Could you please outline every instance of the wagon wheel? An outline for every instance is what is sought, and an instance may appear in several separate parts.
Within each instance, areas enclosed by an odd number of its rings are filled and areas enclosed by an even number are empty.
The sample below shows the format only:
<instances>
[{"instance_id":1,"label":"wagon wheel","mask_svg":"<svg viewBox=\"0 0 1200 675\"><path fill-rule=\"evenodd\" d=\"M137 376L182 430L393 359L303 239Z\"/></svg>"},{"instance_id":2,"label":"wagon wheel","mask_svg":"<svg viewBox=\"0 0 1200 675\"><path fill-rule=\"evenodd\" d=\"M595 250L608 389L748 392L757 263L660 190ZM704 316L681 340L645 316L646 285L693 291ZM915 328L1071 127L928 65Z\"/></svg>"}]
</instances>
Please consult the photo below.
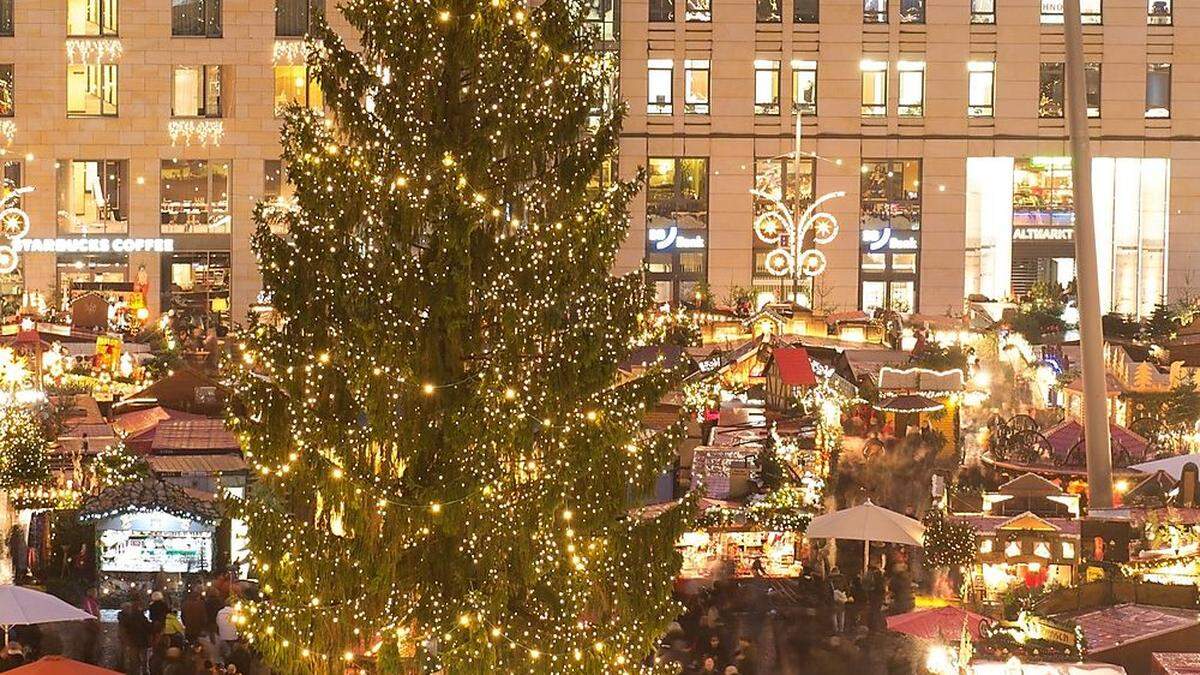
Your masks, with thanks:
<instances>
[{"instance_id":1,"label":"wagon wheel","mask_svg":"<svg viewBox=\"0 0 1200 675\"><path fill-rule=\"evenodd\" d=\"M1128 425L1128 429L1134 433L1146 439L1148 443L1147 457L1168 449L1161 421L1152 417L1141 417L1134 420Z\"/></svg>"},{"instance_id":2,"label":"wagon wheel","mask_svg":"<svg viewBox=\"0 0 1200 675\"><path fill-rule=\"evenodd\" d=\"M1039 431L1026 429L1013 434L1010 444L1012 458L1022 463L1029 464L1035 464L1052 457L1052 447L1046 438Z\"/></svg>"},{"instance_id":3,"label":"wagon wheel","mask_svg":"<svg viewBox=\"0 0 1200 675\"><path fill-rule=\"evenodd\" d=\"M1133 462L1130 453L1123 447L1120 446L1113 449L1113 461L1115 466L1119 468L1126 468Z\"/></svg>"},{"instance_id":4,"label":"wagon wheel","mask_svg":"<svg viewBox=\"0 0 1200 675\"><path fill-rule=\"evenodd\" d=\"M1061 460L1056 460L1056 465L1061 466L1073 466L1084 465L1084 443L1085 439L1081 438L1067 452Z\"/></svg>"},{"instance_id":5,"label":"wagon wheel","mask_svg":"<svg viewBox=\"0 0 1200 675\"><path fill-rule=\"evenodd\" d=\"M1019 414L1014 416L1007 422L1007 426L1015 432L1028 431L1039 431L1039 425L1031 416L1024 414Z\"/></svg>"}]
</instances>

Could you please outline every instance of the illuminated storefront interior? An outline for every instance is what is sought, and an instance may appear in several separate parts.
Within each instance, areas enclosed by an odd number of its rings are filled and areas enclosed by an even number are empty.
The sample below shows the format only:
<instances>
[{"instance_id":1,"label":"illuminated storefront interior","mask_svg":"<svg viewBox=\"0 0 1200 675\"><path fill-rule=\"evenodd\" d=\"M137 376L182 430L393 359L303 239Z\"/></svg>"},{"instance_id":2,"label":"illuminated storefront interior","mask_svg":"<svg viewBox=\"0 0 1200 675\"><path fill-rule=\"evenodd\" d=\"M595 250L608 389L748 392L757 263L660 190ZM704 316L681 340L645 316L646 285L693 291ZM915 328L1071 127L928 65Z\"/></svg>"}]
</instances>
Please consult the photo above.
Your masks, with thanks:
<instances>
[{"instance_id":1,"label":"illuminated storefront interior","mask_svg":"<svg viewBox=\"0 0 1200 675\"><path fill-rule=\"evenodd\" d=\"M979 294L996 299L1022 295L1038 282L1066 286L1074 277L1074 205L1072 200L1070 159L1063 157L971 157L967 161L965 294ZM1124 158L1100 157L1093 159L1093 187L1102 310L1144 317L1166 296L1166 264L1169 211L1170 160L1165 158Z\"/></svg>"}]
</instances>

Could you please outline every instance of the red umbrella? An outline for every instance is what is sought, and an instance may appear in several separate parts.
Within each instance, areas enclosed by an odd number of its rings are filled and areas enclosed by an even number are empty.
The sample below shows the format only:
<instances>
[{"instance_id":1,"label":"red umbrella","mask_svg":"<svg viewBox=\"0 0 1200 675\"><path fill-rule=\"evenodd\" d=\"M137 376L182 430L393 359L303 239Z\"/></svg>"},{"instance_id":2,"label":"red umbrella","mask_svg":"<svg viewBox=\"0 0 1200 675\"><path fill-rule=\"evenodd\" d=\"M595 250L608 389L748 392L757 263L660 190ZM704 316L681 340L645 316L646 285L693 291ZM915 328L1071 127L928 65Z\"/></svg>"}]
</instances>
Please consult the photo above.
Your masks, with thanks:
<instances>
[{"instance_id":1,"label":"red umbrella","mask_svg":"<svg viewBox=\"0 0 1200 675\"><path fill-rule=\"evenodd\" d=\"M120 675L119 672L91 665L56 655L51 655L29 664L7 671L7 675Z\"/></svg>"},{"instance_id":2,"label":"red umbrella","mask_svg":"<svg viewBox=\"0 0 1200 675\"><path fill-rule=\"evenodd\" d=\"M961 608L948 606L935 609L915 611L888 617L887 624L888 629L926 639L956 640L960 636L965 622L973 640L980 640L980 625L985 622L990 622L991 618Z\"/></svg>"}]
</instances>

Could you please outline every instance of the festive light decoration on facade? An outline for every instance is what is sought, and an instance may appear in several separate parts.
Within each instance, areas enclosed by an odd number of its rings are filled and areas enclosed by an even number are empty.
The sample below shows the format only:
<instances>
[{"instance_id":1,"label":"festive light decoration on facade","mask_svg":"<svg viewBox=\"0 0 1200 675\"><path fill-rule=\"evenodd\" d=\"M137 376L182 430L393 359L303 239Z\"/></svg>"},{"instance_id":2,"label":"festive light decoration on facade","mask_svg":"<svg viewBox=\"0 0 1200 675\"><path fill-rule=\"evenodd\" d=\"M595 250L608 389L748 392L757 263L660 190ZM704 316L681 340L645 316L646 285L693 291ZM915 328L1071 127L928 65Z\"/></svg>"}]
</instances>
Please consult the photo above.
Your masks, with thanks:
<instances>
[{"instance_id":1,"label":"festive light decoration on facade","mask_svg":"<svg viewBox=\"0 0 1200 675\"><path fill-rule=\"evenodd\" d=\"M810 233L815 244L829 244L837 235L840 228L836 219L831 213L816 210L824 203L835 198L845 196L845 192L839 191L828 193L814 200L797 219L782 196L758 190L750 190L751 194L770 203L771 207L758 216L754 222L755 235L764 243L778 245L764 257L764 265L769 273L775 276L795 276L799 273L811 277L817 276L824 272L827 263L824 254L815 248L805 248L806 240Z\"/></svg>"},{"instance_id":2,"label":"festive light decoration on facade","mask_svg":"<svg viewBox=\"0 0 1200 675\"><path fill-rule=\"evenodd\" d=\"M0 120L0 141L3 146L8 146L12 144L17 132L17 126L14 120Z\"/></svg>"},{"instance_id":3,"label":"festive light decoration on facade","mask_svg":"<svg viewBox=\"0 0 1200 675\"><path fill-rule=\"evenodd\" d=\"M238 401L230 422L258 479L258 494L240 506L265 599L237 606L243 632L280 672L344 673L370 657L386 673L417 643L435 642L445 672L615 673L637 669L677 611L669 592L680 561L674 546L691 512L678 507L649 519L630 518L631 496L650 491L685 428L682 421L655 435L643 431L642 418L677 380L659 367L616 386L617 366L643 327L637 316L651 301L641 276L614 278L608 272L627 229L626 207L639 185L622 181L590 191L587 185L616 150L620 121L605 104L604 86L613 74L596 66L580 3L546 3L534 9L504 0L482 0L444 6L428 1L349 0L338 7L361 36L359 53L322 25L312 30L324 46L307 59L332 114L289 108L283 126L283 155L299 208L259 213L254 245L277 320L246 331L228 365ZM593 110L603 111L595 133L583 134ZM284 221L288 237L272 235L268 219Z\"/></svg>"},{"instance_id":4,"label":"festive light decoration on facade","mask_svg":"<svg viewBox=\"0 0 1200 675\"><path fill-rule=\"evenodd\" d=\"M121 41L116 38L81 38L79 39L69 39L65 42L68 65L83 65L93 63L110 63L120 58L124 52Z\"/></svg>"},{"instance_id":5,"label":"festive light decoration on facade","mask_svg":"<svg viewBox=\"0 0 1200 675\"><path fill-rule=\"evenodd\" d=\"M309 54L314 48L314 44L302 39L279 39L274 41L272 55L273 63L278 65L297 64L305 63Z\"/></svg>"},{"instance_id":6,"label":"festive light decoration on facade","mask_svg":"<svg viewBox=\"0 0 1200 675\"><path fill-rule=\"evenodd\" d=\"M173 146L181 143L186 146L199 145L203 147L211 145L215 146L220 144L224 134L223 120L206 120L180 119L168 121L168 132Z\"/></svg>"},{"instance_id":7,"label":"festive light decoration on facade","mask_svg":"<svg viewBox=\"0 0 1200 675\"><path fill-rule=\"evenodd\" d=\"M20 195L33 191L33 187L21 187L11 190L0 202L0 235L8 239L8 244L0 244L0 272L5 274L13 272L19 264L18 243L30 230L30 219L27 213L20 207Z\"/></svg>"}]
</instances>

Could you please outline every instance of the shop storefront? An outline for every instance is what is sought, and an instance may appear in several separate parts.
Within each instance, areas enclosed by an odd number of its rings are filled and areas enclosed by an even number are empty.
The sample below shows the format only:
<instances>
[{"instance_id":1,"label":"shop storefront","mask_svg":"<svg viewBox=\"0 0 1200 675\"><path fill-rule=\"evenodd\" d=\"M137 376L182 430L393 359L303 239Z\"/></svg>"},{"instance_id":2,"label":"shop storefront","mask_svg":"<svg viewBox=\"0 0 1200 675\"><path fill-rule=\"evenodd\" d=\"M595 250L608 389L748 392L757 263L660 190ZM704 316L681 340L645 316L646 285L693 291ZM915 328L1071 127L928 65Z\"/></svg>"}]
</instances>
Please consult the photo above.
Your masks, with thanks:
<instances>
[{"instance_id":1,"label":"shop storefront","mask_svg":"<svg viewBox=\"0 0 1200 675\"><path fill-rule=\"evenodd\" d=\"M965 232L966 254L965 294L979 294L996 300L1021 295L1038 282L1066 287L1074 281L1074 213L1070 160L1064 157L968 157ZM1102 310L1146 317L1166 295L1166 263L1169 216L1170 159L1162 158L1122 158L1100 157L1093 159L1093 190Z\"/></svg>"},{"instance_id":2,"label":"shop storefront","mask_svg":"<svg viewBox=\"0 0 1200 675\"><path fill-rule=\"evenodd\" d=\"M230 323L230 297L231 257L229 251L187 251L162 254L161 287L161 311L174 313L177 327L229 328Z\"/></svg>"},{"instance_id":3,"label":"shop storefront","mask_svg":"<svg viewBox=\"0 0 1200 675\"><path fill-rule=\"evenodd\" d=\"M863 160L861 169L860 274L859 307L865 311L887 309L902 313L919 312L920 229L921 225L921 163L918 159L876 160Z\"/></svg>"},{"instance_id":4,"label":"shop storefront","mask_svg":"<svg viewBox=\"0 0 1200 675\"><path fill-rule=\"evenodd\" d=\"M697 286L707 280L708 253L708 158L649 158L647 162L646 260L649 278L655 285L657 300L666 302L693 301Z\"/></svg>"},{"instance_id":5,"label":"shop storefront","mask_svg":"<svg viewBox=\"0 0 1200 675\"><path fill-rule=\"evenodd\" d=\"M778 578L794 578L803 574L803 563L807 556L807 545L802 535L794 532L746 531L685 532L676 546L682 556L681 579L711 579L760 576Z\"/></svg>"}]
</instances>

